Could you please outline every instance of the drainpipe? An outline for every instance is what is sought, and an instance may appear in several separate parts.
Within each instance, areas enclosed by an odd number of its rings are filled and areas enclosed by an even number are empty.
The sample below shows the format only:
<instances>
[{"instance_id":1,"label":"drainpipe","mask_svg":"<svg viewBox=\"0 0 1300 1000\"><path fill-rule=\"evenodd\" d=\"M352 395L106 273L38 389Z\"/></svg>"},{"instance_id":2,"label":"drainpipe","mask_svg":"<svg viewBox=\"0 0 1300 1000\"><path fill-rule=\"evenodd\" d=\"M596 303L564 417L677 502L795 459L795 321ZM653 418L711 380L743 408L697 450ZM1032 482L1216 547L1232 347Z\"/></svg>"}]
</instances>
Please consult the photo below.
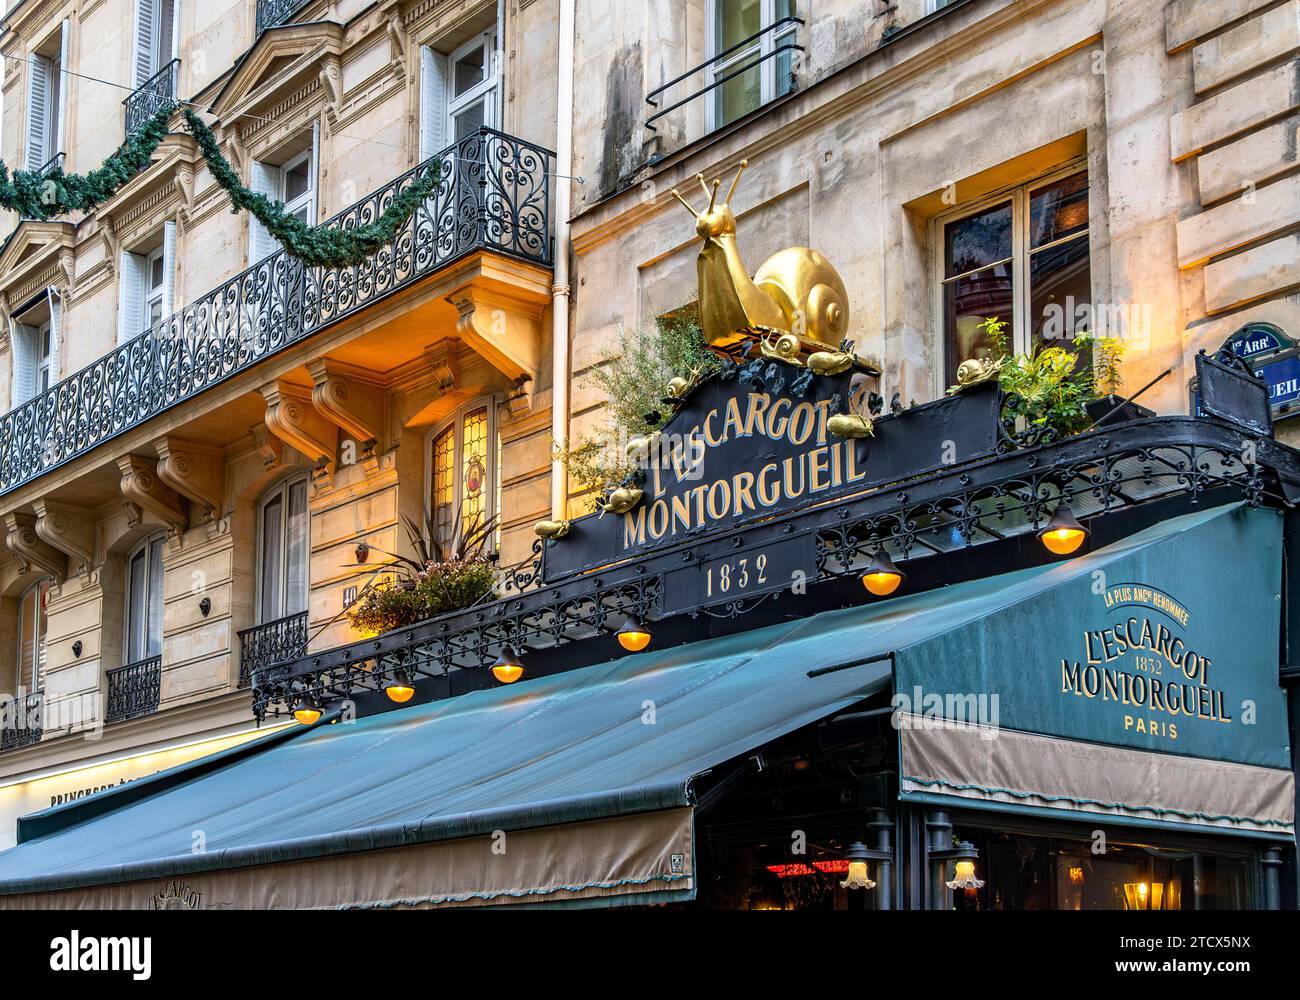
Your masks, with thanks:
<instances>
[{"instance_id":1,"label":"drainpipe","mask_svg":"<svg viewBox=\"0 0 1300 1000\"><path fill-rule=\"evenodd\" d=\"M552 437L557 445L567 447L569 435L569 387L570 229L569 222L571 191L575 0L560 0L559 28L556 150L557 154L554 245L553 314ZM567 514L567 475L563 461L553 458L551 473L551 511L553 519L563 519Z\"/></svg>"}]
</instances>

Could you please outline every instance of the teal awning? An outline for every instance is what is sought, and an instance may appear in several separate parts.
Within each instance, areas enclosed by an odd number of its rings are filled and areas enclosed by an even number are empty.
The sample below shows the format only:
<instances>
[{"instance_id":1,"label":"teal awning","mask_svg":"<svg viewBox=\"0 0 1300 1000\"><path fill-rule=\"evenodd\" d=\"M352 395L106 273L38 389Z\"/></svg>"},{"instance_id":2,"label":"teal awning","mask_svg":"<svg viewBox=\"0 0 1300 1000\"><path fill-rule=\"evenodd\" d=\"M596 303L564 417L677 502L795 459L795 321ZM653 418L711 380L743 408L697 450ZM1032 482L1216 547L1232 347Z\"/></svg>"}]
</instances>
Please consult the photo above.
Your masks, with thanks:
<instances>
[{"instance_id":1,"label":"teal awning","mask_svg":"<svg viewBox=\"0 0 1300 1000\"><path fill-rule=\"evenodd\" d=\"M688 887L693 867L689 825L692 778L883 690L896 668L898 695L923 699L904 711L925 714L924 695L999 695L1000 725L1032 740L998 757L986 732L942 744L906 733L901 746L906 794L949 796L1041 795L1043 809L1086 805L1038 788L1017 788L1017 761L1052 750L1031 741L1049 738L1070 749L1060 768L1085 769L1097 744L1109 744L1105 767L1122 771L1141 761L1175 754L1197 774L1222 760L1288 784L1285 707L1277 681L1278 515L1233 506L1177 518L1103 549L1068 561L770 626L350 722L321 726L218 761L195 764L37 816L26 827L40 835L0 855L0 897L180 877L198 883L203 874L327 858L402 854L386 851L569 824L588 855L617 850L596 825L613 817L687 816L659 841L635 845L637 824L622 824L618 842L640 857L631 876L612 862L599 873L571 872L513 880L507 896ZM1171 623L1183 644L1209 660L1210 686L1227 692L1223 711L1253 699L1258 713L1248 731L1237 721L1185 720L1184 743L1124 730L1125 705L1062 690L1062 659L1078 658L1084 633L1137 615ZM319 905L433 904L466 897L407 879L408 863L395 890L379 875ZM950 768L980 769L996 758L999 786L987 788ZM1160 815L1197 822L1198 809L1179 800ZM1281 793L1271 786L1266 799L1231 808L1272 809ZM544 866L557 849L538 845L533 864ZM1259 821L1283 832L1290 815ZM1129 801L1108 804L1123 812L1152 803ZM1062 776L1039 767L1034 780L1053 781ZM447 862L421 854L421 864L447 869ZM131 897L115 896L99 905L126 905ZM1135 779L1139 795L1162 796Z\"/></svg>"}]
</instances>

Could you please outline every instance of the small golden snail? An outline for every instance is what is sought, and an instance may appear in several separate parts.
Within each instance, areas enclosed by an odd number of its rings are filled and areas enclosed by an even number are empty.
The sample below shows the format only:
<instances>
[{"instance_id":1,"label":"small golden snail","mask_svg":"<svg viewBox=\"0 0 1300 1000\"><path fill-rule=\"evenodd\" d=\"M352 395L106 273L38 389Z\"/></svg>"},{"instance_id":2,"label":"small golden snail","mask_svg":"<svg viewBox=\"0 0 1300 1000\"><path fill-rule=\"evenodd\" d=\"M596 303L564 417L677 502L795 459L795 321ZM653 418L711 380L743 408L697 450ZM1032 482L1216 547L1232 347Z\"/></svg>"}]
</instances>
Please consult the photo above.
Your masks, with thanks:
<instances>
[{"instance_id":1,"label":"small golden snail","mask_svg":"<svg viewBox=\"0 0 1300 1000\"><path fill-rule=\"evenodd\" d=\"M644 491L638 488L630 487L619 487L611 492L607 499L596 504L602 513L621 514L628 512L640 502L644 495Z\"/></svg>"},{"instance_id":2,"label":"small golden snail","mask_svg":"<svg viewBox=\"0 0 1300 1000\"><path fill-rule=\"evenodd\" d=\"M756 330L788 332L809 348L838 346L847 332L849 316L848 296L842 280L830 262L818 251L804 247L787 248L767 259L752 280L741 259L736 240L736 220L729 204L748 161L742 161L723 203L716 203L721 179L707 185L702 174L696 176L709 199L707 209L701 213L692 208L675 188L671 193L696 219L696 233L705 241L697 260L700 323L708 345L721 349L746 340Z\"/></svg>"},{"instance_id":3,"label":"small golden snail","mask_svg":"<svg viewBox=\"0 0 1300 1000\"><path fill-rule=\"evenodd\" d=\"M830 417L827 423L827 428L831 434L840 437L853 439L874 436L874 424L870 417L853 414L837 414Z\"/></svg>"},{"instance_id":4,"label":"small golden snail","mask_svg":"<svg viewBox=\"0 0 1300 1000\"><path fill-rule=\"evenodd\" d=\"M666 391L669 398L678 399L682 397L690 387L690 380L681 376L677 376L670 380L666 387Z\"/></svg>"},{"instance_id":5,"label":"small golden snail","mask_svg":"<svg viewBox=\"0 0 1300 1000\"><path fill-rule=\"evenodd\" d=\"M535 532L540 538L548 540L556 540L564 538L570 532L571 522L567 520L552 521L547 519L536 523L534 528Z\"/></svg>"},{"instance_id":6,"label":"small golden snail","mask_svg":"<svg viewBox=\"0 0 1300 1000\"><path fill-rule=\"evenodd\" d=\"M813 370L817 375L829 376L841 373L848 370L854 364L854 357L853 353L838 351L834 352L818 351L810 355L807 360L807 367Z\"/></svg>"},{"instance_id":7,"label":"small golden snail","mask_svg":"<svg viewBox=\"0 0 1300 1000\"><path fill-rule=\"evenodd\" d=\"M994 361L986 359L968 359L960 363L956 373L958 390L980 384L997 376L1003 367L1004 359Z\"/></svg>"},{"instance_id":8,"label":"small golden snail","mask_svg":"<svg viewBox=\"0 0 1300 1000\"><path fill-rule=\"evenodd\" d=\"M801 346L799 339L791 333L781 333L774 341L770 337L770 333L775 331L768 331L760 343L760 351L763 357L777 358L789 361L797 361Z\"/></svg>"}]
</instances>

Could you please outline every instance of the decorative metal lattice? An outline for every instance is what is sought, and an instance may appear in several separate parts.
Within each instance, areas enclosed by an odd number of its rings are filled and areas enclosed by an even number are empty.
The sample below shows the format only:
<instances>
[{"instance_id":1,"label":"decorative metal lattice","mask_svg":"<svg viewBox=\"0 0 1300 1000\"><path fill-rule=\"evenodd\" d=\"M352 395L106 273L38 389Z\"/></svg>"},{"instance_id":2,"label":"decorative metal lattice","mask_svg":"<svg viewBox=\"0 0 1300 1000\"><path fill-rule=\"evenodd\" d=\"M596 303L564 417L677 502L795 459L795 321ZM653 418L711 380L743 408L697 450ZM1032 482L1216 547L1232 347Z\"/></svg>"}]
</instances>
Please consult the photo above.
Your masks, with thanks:
<instances>
[{"instance_id":1,"label":"decorative metal lattice","mask_svg":"<svg viewBox=\"0 0 1300 1000\"><path fill-rule=\"evenodd\" d=\"M32 692L15 698L6 708L0 721L0 752L32 745L41 739L43 731L43 692Z\"/></svg>"},{"instance_id":2,"label":"decorative metal lattice","mask_svg":"<svg viewBox=\"0 0 1300 1000\"><path fill-rule=\"evenodd\" d=\"M287 22L311 1L309 0L258 0L256 12L256 34L259 35L268 28L279 26Z\"/></svg>"},{"instance_id":3,"label":"decorative metal lattice","mask_svg":"<svg viewBox=\"0 0 1300 1000\"><path fill-rule=\"evenodd\" d=\"M307 267L281 249L88 366L0 418L0 494L9 492L357 311L371 305L473 251L489 250L544 264L550 264L548 151L490 129L481 129L335 216L327 225L349 228L374 221L396 195L433 169L440 169L440 185L393 239L362 263L340 268Z\"/></svg>"},{"instance_id":4,"label":"decorative metal lattice","mask_svg":"<svg viewBox=\"0 0 1300 1000\"><path fill-rule=\"evenodd\" d=\"M163 108L174 104L177 95L180 59L173 59L122 102L125 108L125 131L128 138L148 122Z\"/></svg>"},{"instance_id":5,"label":"decorative metal lattice","mask_svg":"<svg viewBox=\"0 0 1300 1000\"><path fill-rule=\"evenodd\" d=\"M240 666L239 687L249 687L251 671L300 654L306 649L308 636L308 617L306 612L300 612L238 632L240 651Z\"/></svg>"},{"instance_id":6,"label":"decorative metal lattice","mask_svg":"<svg viewBox=\"0 0 1300 1000\"><path fill-rule=\"evenodd\" d=\"M122 721L150 714L157 710L160 701L161 655L118 668L106 671L107 689L106 723Z\"/></svg>"}]
</instances>

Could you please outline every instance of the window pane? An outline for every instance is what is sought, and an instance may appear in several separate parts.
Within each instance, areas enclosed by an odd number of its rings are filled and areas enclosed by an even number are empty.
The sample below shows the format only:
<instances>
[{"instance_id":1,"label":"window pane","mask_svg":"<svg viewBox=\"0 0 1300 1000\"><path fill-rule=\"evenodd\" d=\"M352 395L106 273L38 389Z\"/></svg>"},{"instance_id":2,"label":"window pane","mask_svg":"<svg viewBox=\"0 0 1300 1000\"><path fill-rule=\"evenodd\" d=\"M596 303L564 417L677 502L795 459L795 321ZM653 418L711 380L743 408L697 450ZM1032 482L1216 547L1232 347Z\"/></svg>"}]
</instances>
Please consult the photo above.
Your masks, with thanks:
<instances>
[{"instance_id":1,"label":"window pane","mask_svg":"<svg viewBox=\"0 0 1300 1000\"><path fill-rule=\"evenodd\" d=\"M1086 234L1065 242L1032 253L1030 264L1030 293L1031 299L1029 319L1033 347L1045 341L1059 343L1075 334L1091 328L1090 303L1091 294L1088 238Z\"/></svg>"},{"instance_id":2,"label":"window pane","mask_svg":"<svg viewBox=\"0 0 1300 1000\"><path fill-rule=\"evenodd\" d=\"M466 532L482 524L486 509L487 461L487 436L488 414L486 408L480 408L467 415L464 421L462 455L462 523Z\"/></svg>"},{"instance_id":3,"label":"window pane","mask_svg":"<svg viewBox=\"0 0 1300 1000\"><path fill-rule=\"evenodd\" d=\"M717 89L718 113L718 124L723 125L738 119L759 107L761 103L761 65L751 65L749 69L743 71ZM732 66L719 74L725 76L736 71L740 66Z\"/></svg>"},{"instance_id":4,"label":"window pane","mask_svg":"<svg viewBox=\"0 0 1300 1000\"><path fill-rule=\"evenodd\" d=\"M161 539L154 539L149 546L149 580L148 585L149 593L148 644L145 656L152 657L160 654L163 628L163 545Z\"/></svg>"},{"instance_id":5,"label":"window pane","mask_svg":"<svg viewBox=\"0 0 1300 1000\"><path fill-rule=\"evenodd\" d=\"M992 353L992 346L980 326L988 319L996 317L1008 323L1006 332L1008 351L1014 343L1012 323L1014 286L1010 264L1002 263L955 280L945 284L945 368L947 385L955 384L957 368L963 360L989 357Z\"/></svg>"},{"instance_id":6,"label":"window pane","mask_svg":"<svg viewBox=\"0 0 1300 1000\"><path fill-rule=\"evenodd\" d=\"M487 97L475 102L456 114L454 118L454 140L458 142L472 134L484 124Z\"/></svg>"},{"instance_id":7,"label":"window pane","mask_svg":"<svg viewBox=\"0 0 1300 1000\"><path fill-rule=\"evenodd\" d=\"M486 79L487 68L486 61L486 45L477 47L456 60L453 69L453 97L459 97Z\"/></svg>"},{"instance_id":8,"label":"window pane","mask_svg":"<svg viewBox=\"0 0 1300 1000\"><path fill-rule=\"evenodd\" d=\"M146 614L146 552L142 549L131 558L128 571L128 620L126 662L131 663L144 658L146 645L145 640Z\"/></svg>"},{"instance_id":9,"label":"window pane","mask_svg":"<svg viewBox=\"0 0 1300 1000\"><path fill-rule=\"evenodd\" d=\"M432 451L433 481L432 488L434 521L440 536L445 539L449 536L453 506L455 501L455 427L449 427L435 438Z\"/></svg>"},{"instance_id":10,"label":"window pane","mask_svg":"<svg viewBox=\"0 0 1300 1000\"><path fill-rule=\"evenodd\" d=\"M952 277L1012 257L1012 205L1008 202L969 217L945 225L945 277Z\"/></svg>"},{"instance_id":11,"label":"window pane","mask_svg":"<svg viewBox=\"0 0 1300 1000\"><path fill-rule=\"evenodd\" d=\"M150 289L159 289L163 287L164 281L164 262L162 256L151 258L150 265Z\"/></svg>"},{"instance_id":12,"label":"window pane","mask_svg":"<svg viewBox=\"0 0 1300 1000\"><path fill-rule=\"evenodd\" d=\"M1037 190L1030 195L1030 247L1035 248L1073 234L1086 230L1088 223L1088 185L1086 173L1078 173Z\"/></svg>"},{"instance_id":13,"label":"window pane","mask_svg":"<svg viewBox=\"0 0 1300 1000\"><path fill-rule=\"evenodd\" d=\"M310 166L310 158L306 158L285 171L285 204L290 203L305 194L311 189Z\"/></svg>"},{"instance_id":14,"label":"window pane","mask_svg":"<svg viewBox=\"0 0 1300 1000\"><path fill-rule=\"evenodd\" d=\"M39 338L38 355L40 360L45 360L50 356L51 350L51 326L44 326L40 331Z\"/></svg>"},{"instance_id":15,"label":"window pane","mask_svg":"<svg viewBox=\"0 0 1300 1000\"><path fill-rule=\"evenodd\" d=\"M284 504L282 496L278 495L263 506L262 525L261 606L260 613L262 622L272 621L282 616L282 606L281 599L283 582L281 576L281 562L284 550L283 523Z\"/></svg>"},{"instance_id":16,"label":"window pane","mask_svg":"<svg viewBox=\"0 0 1300 1000\"><path fill-rule=\"evenodd\" d=\"M288 549L284 614L291 614L305 611L307 606L309 544L309 517L307 507L307 483L303 481L293 484L289 489L289 501L287 521L287 533Z\"/></svg>"},{"instance_id":17,"label":"window pane","mask_svg":"<svg viewBox=\"0 0 1300 1000\"><path fill-rule=\"evenodd\" d=\"M35 690L36 659L34 638L37 634L40 598L37 588L33 588L22 597L19 615L19 632L18 667L16 677L16 685L25 691Z\"/></svg>"},{"instance_id":18,"label":"window pane","mask_svg":"<svg viewBox=\"0 0 1300 1000\"><path fill-rule=\"evenodd\" d=\"M720 53L758 32L762 26L761 19L761 0L717 0L716 6L717 12L716 37L717 41L716 53Z\"/></svg>"}]
</instances>

